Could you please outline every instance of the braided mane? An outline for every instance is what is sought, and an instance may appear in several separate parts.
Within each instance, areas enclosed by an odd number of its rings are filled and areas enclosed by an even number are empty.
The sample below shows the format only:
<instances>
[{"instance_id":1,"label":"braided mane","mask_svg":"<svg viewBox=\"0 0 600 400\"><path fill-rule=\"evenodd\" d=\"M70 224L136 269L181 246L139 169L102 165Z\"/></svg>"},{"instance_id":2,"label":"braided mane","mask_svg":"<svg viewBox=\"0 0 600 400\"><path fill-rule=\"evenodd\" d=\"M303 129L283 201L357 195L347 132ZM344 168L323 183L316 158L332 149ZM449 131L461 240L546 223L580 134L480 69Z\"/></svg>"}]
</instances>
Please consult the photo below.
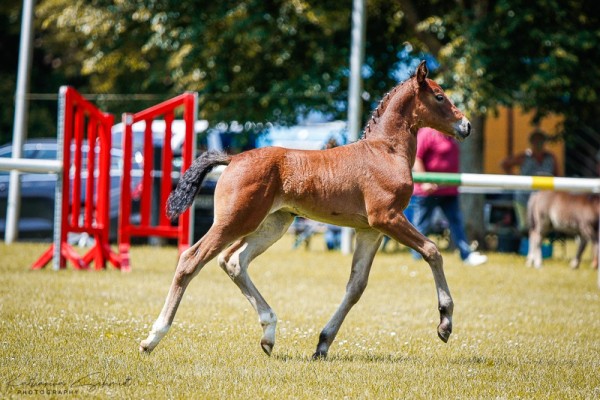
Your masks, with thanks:
<instances>
[{"instance_id":1,"label":"braided mane","mask_svg":"<svg viewBox=\"0 0 600 400\"><path fill-rule=\"evenodd\" d=\"M386 109L389 104L389 100L394 96L397 91L408 79L397 85L384 95L380 101L378 105L373 111L368 122L363 130L361 138L362 139L366 138L367 134L372 131L371 124L376 125Z\"/></svg>"}]
</instances>

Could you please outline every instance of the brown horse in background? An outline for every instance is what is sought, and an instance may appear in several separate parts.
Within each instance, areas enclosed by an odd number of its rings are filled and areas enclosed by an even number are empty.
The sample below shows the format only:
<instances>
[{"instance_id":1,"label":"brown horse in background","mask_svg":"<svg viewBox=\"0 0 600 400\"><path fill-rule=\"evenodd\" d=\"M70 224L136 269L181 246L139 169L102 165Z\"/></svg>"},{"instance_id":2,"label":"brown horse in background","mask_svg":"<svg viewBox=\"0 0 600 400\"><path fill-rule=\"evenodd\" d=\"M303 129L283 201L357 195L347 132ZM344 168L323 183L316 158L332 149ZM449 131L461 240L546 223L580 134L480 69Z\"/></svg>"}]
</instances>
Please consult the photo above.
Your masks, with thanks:
<instances>
[{"instance_id":1,"label":"brown horse in background","mask_svg":"<svg viewBox=\"0 0 600 400\"><path fill-rule=\"evenodd\" d=\"M578 194L556 191L542 191L531 194L528 203L529 245L526 266L542 267L541 241L548 234L553 231L577 236L578 248L575 256L570 263L571 268L579 268L583 252L588 242L592 242L592 250L593 254L592 267L598 269L598 250L599 228L600 196L582 193Z\"/></svg>"},{"instance_id":2,"label":"brown horse in background","mask_svg":"<svg viewBox=\"0 0 600 400\"><path fill-rule=\"evenodd\" d=\"M427 78L428 72L425 62L421 62L414 75L387 94L373 113L362 140L332 149L307 151L270 147L251 150L237 155L210 152L202 154L185 173L168 200L167 213L173 219L191 205L205 175L216 165L227 165L215 189L215 215L213 225L201 239L181 254L165 304L149 335L140 345L140 351L151 352L169 330L187 285L211 259L218 255L219 264L250 302L258 314L263 333L260 343L264 352L270 355L274 346L277 317L248 276L248 267L250 262L284 235L296 215L327 223L355 228L356 244L350 276L342 303L321 332L313 358L325 357L347 314L365 290L373 259L384 235L418 251L428 263L432 271L437 291L440 322L437 329L439 336L445 343L451 335L453 303L443 270L443 259L436 245L413 227L403 213L413 192L412 167L415 161L417 130L422 127L432 127L461 141L471 133L471 124L448 99L439 85Z\"/></svg>"}]
</instances>

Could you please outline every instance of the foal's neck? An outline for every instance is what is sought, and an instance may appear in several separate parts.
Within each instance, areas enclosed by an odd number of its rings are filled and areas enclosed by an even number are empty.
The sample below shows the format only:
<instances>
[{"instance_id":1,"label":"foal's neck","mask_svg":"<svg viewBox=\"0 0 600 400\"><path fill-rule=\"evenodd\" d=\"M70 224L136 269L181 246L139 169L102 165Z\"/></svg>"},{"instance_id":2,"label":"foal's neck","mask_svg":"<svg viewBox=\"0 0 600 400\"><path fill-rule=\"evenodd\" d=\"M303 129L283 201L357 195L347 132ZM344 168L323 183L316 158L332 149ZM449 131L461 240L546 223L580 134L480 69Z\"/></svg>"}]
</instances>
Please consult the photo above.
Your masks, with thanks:
<instances>
[{"instance_id":1,"label":"foal's neck","mask_svg":"<svg viewBox=\"0 0 600 400\"><path fill-rule=\"evenodd\" d=\"M406 154L413 159L416 151L416 136L419 126L417 117L414 111L415 105L415 101L414 97L415 91L412 80L404 83L395 88L393 95L384 105L383 110L377 119L373 118L371 119L368 132L366 132L366 139L370 140L385 141L389 146L393 147L396 152Z\"/></svg>"}]
</instances>

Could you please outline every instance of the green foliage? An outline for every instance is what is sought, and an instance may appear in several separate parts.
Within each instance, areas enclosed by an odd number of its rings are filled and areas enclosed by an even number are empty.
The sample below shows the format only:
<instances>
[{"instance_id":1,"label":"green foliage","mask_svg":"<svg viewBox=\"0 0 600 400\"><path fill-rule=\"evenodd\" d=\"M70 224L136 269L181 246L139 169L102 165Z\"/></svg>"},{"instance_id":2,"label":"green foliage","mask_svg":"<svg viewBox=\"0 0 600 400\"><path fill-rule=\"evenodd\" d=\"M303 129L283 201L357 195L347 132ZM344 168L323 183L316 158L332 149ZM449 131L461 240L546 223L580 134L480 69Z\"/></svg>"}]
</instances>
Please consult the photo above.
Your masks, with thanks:
<instances>
[{"instance_id":1,"label":"green foliage","mask_svg":"<svg viewBox=\"0 0 600 400\"><path fill-rule=\"evenodd\" d=\"M8 142L12 139L16 84L19 48L22 2L17 0L8 0L0 3L0 52L2 56L0 63L0 145ZM53 57L52 53L47 52L40 34L36 32L33 43L33 61L31 70L30 93L57 93L60 85L68 81L65 66L59 58ZM29 114L29 136L52 137L56 135L56 98L49 100L30 99ZM70 82L76 85L80 84L81 80L71 77ZM73 72L76 68L72 65L69 70Z\"/></svg>"},{"instance_id":2,"label":"green foliage","mask_svg":"<svg viewBox=\"0 0 600 400\"><path fill-rule=\"evenodd\" d=\"M198 91L200 95L200 117L215 123L222 121L293 123L299 116L313 110L324 112L332 118L345 118L347 95L350 36L350 2L303 0L236 0L197 3L189 1L162 0L142 1L104 0L41 0L36 7L36 33L32 93L56 93L61 84L72 84L84 93L145 94L159 101L186 90ZM440 80L456 102L473 115L483 115L501 105L518 105L539 110L539 117L551 112L565 114L568 129L598 129L598 89L600 85L600 25L593 1L505 0L461 2L404 0L397 2L369 0L367 4L367 42L364 75L364 119L384 93L397 83L399 69L414 57L420 58L426 53L434 55L442 66L433 76ZM0 88L4 105L0 122L2 138L10 125L20 18L20 1L10 0L0 5L0 47L9 55L0 66ZM100 101L102 108L117 115L124 111L136 111L148 105L122 99L117 101ZM35 104L49 116L52 110L47 105Z\"/></svg>"},{"instance_id":3,"label":"green foliage","mask_svg":"<svg viewBox=\"0 0 600 400\"><path fill-rule=\"evenodd\" d=\"M596 6L593 1L526 1L501 0L490 3L490 7L463 25L463 32L447 55L454 57L459 56L469 60L471 67L466 74L455 74L468 88L468 96L476 95L475 103L482 112L500 105L517 105L537 111L536 120L550 113L565 114L567 130L589 125L598 131L600 127L596 117L600 109L598 100L600 87L600 54L597 50L600 46L600 14L594 11Z\"/></svg>"},{"instance_id":4,"label":"green foliage","mask_svg":"<svg viewBox=\"0 0 600 400\"><path fill-rule=\"evenodd\" d=\"M12 134L12 120L14 116L14 95L16 87L16 77L18 50L19 24L19 1L13 0L0 2L0 53L4 55L3 62L0 62L0 144L4 143L10 139ZM15 57L5 57L12 54Z\"/></svg>"},{"instance_id":5,"label":"green foliage","mask_svg":"<svg viewBox=\"0 0 600 400\"><path fill-rule=\"evenodd\" d=\"M60 51L67 40L78 50L66 55L82 67L78 73L89 77L89 89L95 92L147 93L160 92L178 93L188 89L200 92L200 117L213 121L269 121L292 122L297 114L316 109L333 110L336 102L343 101L344 69L348 61L348 10L332 6L333 2L317 2L313 5L298 1L259 1L215 2L194 8L190 2L158 1L148 3L114 2L74 3L62 0L48 0L39 6L43 27L48 33L48 46Z\"/></svg>"}]
</instances>

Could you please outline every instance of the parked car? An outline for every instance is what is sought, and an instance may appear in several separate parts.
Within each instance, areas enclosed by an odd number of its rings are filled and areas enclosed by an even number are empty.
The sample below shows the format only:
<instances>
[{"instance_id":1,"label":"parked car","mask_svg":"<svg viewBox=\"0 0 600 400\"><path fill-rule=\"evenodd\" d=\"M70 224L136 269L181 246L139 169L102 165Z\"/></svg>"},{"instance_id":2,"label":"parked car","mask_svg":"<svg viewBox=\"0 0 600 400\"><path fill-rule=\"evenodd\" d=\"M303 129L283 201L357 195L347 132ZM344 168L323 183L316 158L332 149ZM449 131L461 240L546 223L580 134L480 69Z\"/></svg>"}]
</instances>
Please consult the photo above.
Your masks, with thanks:
<instances>
[{"instance_id":1,"label":"parked car","mask_svg":"<svg viewBox=\"0 0 600 400\"><path fill-rule=\"evenodd\" d=\"M55 191L57 176L52 173L21 173L21 205L18 225L19 237L29 239L41 239L48 240L52 238L54 221ZM110 205L109 215L110 221L110 240L116 240L117 233L119 209L122 154L121 149L112 148L111 152ZM56 139L45 138L43 139L29 139L24 143L22 157L28 159L55 160L58 152L58 144ZM9 179L10 172L6 171L0 171L0 234L4 235L6 227L6 216ZM0 147L0 157L12 157L12 143ZM89 146L85 145L82 148L82 170L85 171ZM138 184L139 178L133 178L133 187ZM82 201L85 201L85 190L82 190ZM139 163L134 162L134 168L140 168ZM86 178L84 175L82 185L85 185Z\"/></svg>"}]
</instances>

